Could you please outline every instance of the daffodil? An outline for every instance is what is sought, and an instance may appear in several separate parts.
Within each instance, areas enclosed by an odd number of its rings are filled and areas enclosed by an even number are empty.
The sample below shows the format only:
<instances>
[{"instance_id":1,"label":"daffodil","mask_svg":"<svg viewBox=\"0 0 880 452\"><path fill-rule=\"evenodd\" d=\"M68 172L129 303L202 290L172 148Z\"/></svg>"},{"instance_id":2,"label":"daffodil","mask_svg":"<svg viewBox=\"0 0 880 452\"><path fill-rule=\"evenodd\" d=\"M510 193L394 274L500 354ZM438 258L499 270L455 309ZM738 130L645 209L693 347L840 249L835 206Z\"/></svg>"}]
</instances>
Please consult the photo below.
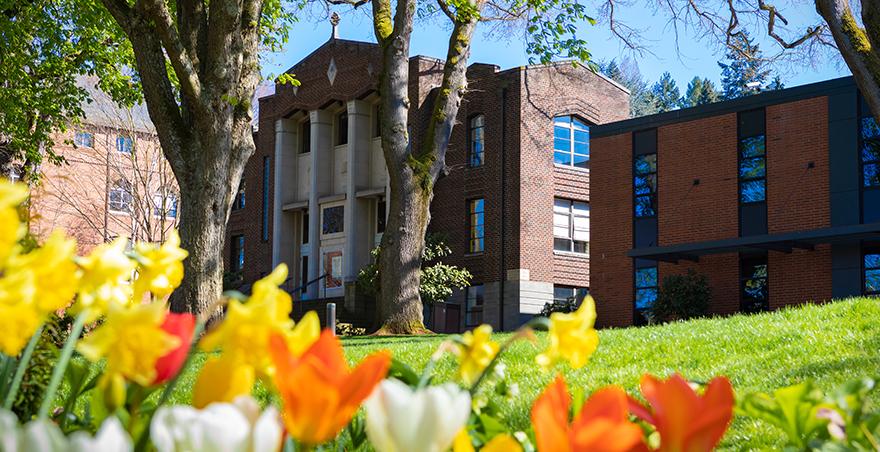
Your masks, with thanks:
<instances>
[{"instance_id":1,"label":"daffodil","mask_svg":"<svg viewBox=\"0 0 880 452\"><path fill-rule=\"evenodd\" d=\"M521 452L523 449L519 442L511 435L506 433L502 433L493 438L479 449L482 452ZM452 452L476 452L466 428L462 428L458 433L453 443Z\"/></svg>"},{"instance_id":2,"label":"daffodil","mask_svg":"<svg viewBox=\"0 0 880 452\"><path fill-rule=\"evenodd\" d=\"M294 323L290 318L292 303L290 296L278 287L287 277L287 267L282 263L270 275L254 283L252 295L245 304L234 299L230 302L225 319L216 329L205 336L200 344L203 350L210 351L218 349L222 350L224 357L250 366L266 375L271 375L272 363L268 352L269 338L273 333L282 335L288 343L288 347L295 356L302 354L320 336L320 323L316 313L310 311L294 328Z\"/></svg>"},{"instance_id":3,"label":"daffodil","mask_svg":"<svg viewBox=\"0 0 880 452\"><path fill-rule=\"evenodd\" d=\"M105 313L111 304L122 305L128 305L132 298L132 288L130 282L131 277L136 265L125 253L127 241L126 237L119 237L110 243L97 246L89 255L81 259L80 263L81 271L81 283L78 301L74 308L78 311L89 309L92 313L91 318L96 318Z\"/></svg>"},{"instance_id":4,"label":"daffodil","mask_svg":"<svg viewBox=\"0 0 880 452\"><path fill-rule=\"evenodd\" d=\"M145 243L139 243L134 247L139 257L138 276L134 283L134 299L139 300L144 293L150 292L157 297L164 298L180 285L183 277L183 266L182 261L188 256L188 252L180 248L180 239L176 230L172 230L164 243L160 245Z\"/></svg>"},{"instance_id":5,"label":"daffodil","mask_svg":"<svg viewBox=\"0 0 880 452\"><path fill-rule=\"evenodd\" d=\"M0 268L1 270L16 246L18 241L26 234L26 225L22 223L19 216L18 207L21 203L25 201L28 195L28 188L23 184L14 184L0 179Z\"/></svg>"},{"instance_id":6,"label":"daffodil","mask_svg":"<svg viewBox=\"0 0 880 452\"><path fill-rule=\"evenodd\" d=\"M110 305L104 324L84 339L79 342L77 350L93 363L106 357L107 361L106 373L119 373L126 378L143 386L149 385L156 377L156 361L180 345L180 339L164 331L162 327L166 314L166 307L160 303L151 304L135 304L128 306Z\"/></svg>"},{"instance_id":7,"label":"daffodil","mask_svg":"<svg viewBox=\"0 0 880 452\"><path fill-rule=\"evenodd\" d=\"M596 316L595 304L593 298L588 295L583 301L578 309L572 313L553 313L550 317L549 335L550 344L547 350L536 357L537 363L546 368L561 360L565 360L575 369L583 367L597 348L599 340L598 335L594 327Z\"/></svg>"},{"instance_id":8,"label":"daffodil","mask_svg":"<svg viewBox=\"0 0 880 452\"><path fill-rule=\"evenodd\" d=\"M203 408L214 402L232 402L238 397L250 394L255 382L255 371L253 367L244 364L229 357L223 356L208 359L204 365L196 381L193 391L193 405L197 408Z\"/></svg>"},{"instance_id":9,"label":"daffodil","mask_svg":"<svg viewBox=\"0 0 880 452\"><path fill-rule=\"evenodd\" d=\"M471 331L467 331L463 335L460 342L456 344L455 352L459 359L459 365L458 374L464 383L469 386L474 384L499 351L499 344L491 340L492 328L490 325L484 324Z\"/></svg>"},{"instance_id":10,"label":"daffodil","mask_svg":"<svg viewBox=\"0 0 880 452\"><path fill-rule=\"evenodd\" d=\"M51 234L42 247L34 250L27 254L14 255L10 260L7 270L9 274L25 271L33 272L34 278L39 283L35 286L34 301L38 309L48 313L62 309L69 305L77 292L79 277L74 259L76 250L76 240L67 237L59 229Z\"/></svg>"},{"instance_id":11,"label":"daffodil","mask_svg":"<svg viewBox=\"0 0 880 452\"><path fill-rule=\"evenodd\" d=\"M37 307L33 301L36 290L36 280L32 271L28 270L5 273L0 279L0 332L0 351L9 356L16 356L41 324L45 316Z\"/></svg>"}]
</instances>

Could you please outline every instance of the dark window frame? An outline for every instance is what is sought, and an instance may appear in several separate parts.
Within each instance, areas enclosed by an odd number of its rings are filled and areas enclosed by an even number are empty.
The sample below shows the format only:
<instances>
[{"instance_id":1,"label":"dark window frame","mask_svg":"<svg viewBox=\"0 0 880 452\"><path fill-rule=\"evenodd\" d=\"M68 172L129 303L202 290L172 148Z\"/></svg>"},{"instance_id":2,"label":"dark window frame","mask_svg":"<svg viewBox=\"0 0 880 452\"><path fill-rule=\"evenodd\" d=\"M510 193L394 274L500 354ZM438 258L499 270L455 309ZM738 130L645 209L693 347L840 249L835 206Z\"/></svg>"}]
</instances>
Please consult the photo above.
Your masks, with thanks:
<instances>
[{"instance_id":1,"label":"dark window frame","mask_svg":"<svg viewBox=\"0 0 880 452\"><path fill-rule=\"evenodd\" d=\"M261 218L262 222L261 227L261 238L263 242L268 242L269 238L269 179L271 176L271 162L268 156L263 156L262 181L262 213Z\"/></svg>"},{"instance_id":2,"label":"dark window frame","mask_svg":"<svg viewBox=\"0 0 880 452\"><path fill-rule=\"evenodd\" d=\"M322 207L321 212L321 232L322 236L344 233L345 206L341 204L339 205L335 205ZM328 226L332 226L332 224L328 225L328 218L327 214L330 210L334 211L330 213L341 212L341 216L338 222L338 230L333 230L328 232Z\"/></svg>"},{"instance_id":3,"label":"dark window frame","mask_svg":"<svg viewBox=\"0 0 880 452\"><path fill-rule=\"evenodd\" d=\"M657 152L633 155L633 218L657 218L658 212L658 189L659 182L658 167L659 161ZM649 188L649 192L645 193L638 190L638 182L640 178L653 179L653 185ZM645 214L638 209L639 204L638 201L641 198L647 198L651 209L651 214ZM648 171L644 171L639 168L639 163L643 158L646 160L653 158L653 165L648 167L653 169Z\"/></svg>"},{"instance_id":4,"label":"dark window frame","mask_svg":"<svg viewBox=\"0 0 880 452\"><path fill-rule=\"evenodd\" d=\"M484 114L478 113L469 117L468 121L467 138L468 160L467 165L471 168L482 167L485 163L485 126L486 122ZM475 134L479 131L479 138L480 150L476 152L475 147L478 140ZM481 124L475 125L476 120L481 120Z\"/></svg>"},{"instance_id":5,"label":"dark window frame","mask_svg":"<svg viewBox=\"0 0 880 452\"><path fill-rule=\"evenodd\" d=\"M245 262L245 236L242 232L241 234L234 234L231 236L230 247L230 272L242 272Z\"/></svg>"},{"instance_id":6,"label":"dark window frame","mask_svg":"<svg viewBox=\"0 0 880 452\"><path fill-rule=\"evenodd\" d=\"M303 154L311 152L311 125L310 118L307 117L300 125L300 145L299 154Z\"/></svg>"},{"instance_id":7,"label":"dark window frame","mask_svg":"<svg viewBox=\"0 0 880 452\"><path fill-rule=\"evenodd\" d=\"M868 279L867 276L869 271L873 270L876 271L880 271L880 262L877 267L873 266L869 267L866 261L866 257L870 255L880 255L880 244L872 244L870 245L862 245L861 254L861 264L860 262L861 270L861 293L865 296L880 296L880 288L869 292L867 283Z\"/></svg>"},{"instance_id":8,"label":"dark window frame","mask_svg":"<svg viewBox=\"0 0 880 452\"><path fill-rule=\"evenodd\" d=\"M639 325L647 323L647 319L644 313L652 310L659 296L660 278L659 266L655 261L652 265L644 265L642 266L634 265L633 272L633 310L635 323ZM638 308L639 292L648 293L649 291L653 293L653 301L651 307ZM640 285L639 272L646 270L654 270L654 279L653 284Z\"/></svg>"},{"instance_id":9,"label":"dark window frame","mask_svg":"<svg viewBox=\"0 0 880 452\"><path fill-rule=\"evenodd\" d=\"M478 285L470 286L465 288L465 327L472 327L477 326L483 323L483 308L485 304L485 284L476 284ZM470 303L472 291L474 295L474 303Z\"/></svg>"},{"instance_id":10,"label":"dark window frame","mask_svg":"<svg viewBox=\"0 0 880 452\"><path fill-rule=\"evenodd\" d=\"M770 274L768 254L762 253L745 255L739 254L739 291L740 311L750 313L768 311L770 298L769 285ZM751 306L747 305L746 288L746 283L753 280L763 280L766 295L762 306L757 306L753 302ZM765 272L767 276L755 276L755 268L762 265L766 267ZM746 270L747 268L752 268L751 275Z\"/></svg>"},{"instance_id":11,"label":"dark window frame","mask_svg":"<svg viewBox=\"0 0 880 452\"><path fill-rule=\"evenodd\" d=\"M348 118L347 111L342 111L336 115L336 119L337 131L336 141L335 145L339 146L348 144Z\"/></svg>"},{"instance_id":12,"label":"dark window frame","mask_svg":"<svg viewBox=\"0 0 880 452\"><path fill-rule=\"evenodd\" d=\"M865 197L865 193L880 190L880 183L868 185L866 185L866 175L865 171L866 165L875 165L880 173L880 152L877 153L878 157L875 159L866 159L864 149L866 141L864 134L865 125L864 121L871 120L876 124L876 120L867 105L862 95L859 94L857 124L859 175L859 194L860 198L859 221L862 225L865 221L865 205L864 201ZM880 147L880 134L879 137L871 139L877 141Z\"/></svg>"},{"instance_id":13,"label":"dark window frame","mask_svg":"<svg viewBox=\"0 0 880 452\"><path fill-rule=\"evenodd\" d=\"M387 221L387 214L386 201L384 196L377 199L376 204L376 234L381 234L385 232Z\"/></svg>"},{"instance_id":14,"label":"dark window frame","mask_svg":"<svg viewBox=\"0 0 880 452\"><path fill-rule=\"evenodd\" d=\"M485 248L485 198L472 198L467 201L468 241L468 254L478 254L484 252ZM482 221L479 223L474 223L477 216ZM478 205L482 205L482 210L477 210Z\"/></svg>"},{"instance_id":15,"label":"dark window frame","mask_svg":"<svg viewBox=\"0 0 880 452\"><path fill-rule=\"evenodd\" d=\"M302 236L301 239L301 243L304 245L309 243L310 225L310 221L309 212L305 211L301 216L301 232Z\"/></svg>"},{"instance_id":16,"label":"dark window frame","mask_svg":"<svg viewBox=\"0 0 880 452\"><path fill-rule=\"evenodd\" d=\"M573 298L576 304L579 304L589 293L589 288L562 284L553 284L553 298L554 302L560 302L569 300ZM564 297L557 297L557 290L571 290L571 294Z\"/></svg>"},{"instance_id":17,"label":"dark window frame","mask_svg":"<svg viewBox=\"0 0 880 452\"><path fill-rule=\"evenodd\" d=\"M237 211L245 208L246 204L246 196L245 192L246 188L246 184L243 179L240 184L237 192L233 202L232 210Z\"/></svg>"},{"instance_id":18,"label":"dark window frame","mask_svg":"<svg viewBox=\"0 0 880 452\"><path fill-rule=\"evenodd\" d=\"M743 224L748 221L744 215L744 211L749 213L748 218L754 218L755 213L763 209L763 226L757 229L766 233L768 228L767 201L769 192L768 177L769 168L767 164L768 143L767 136L767 117L766 108L762 107L753 109L737 112L737 179L738 213L738 235L743 236ZM744 202L743 197L743 188L744 184L752 183L760 180L762 186L763 200ZM763 162L763 175L756 177L742 177L743 161L750 161L759 159ZM761 112L763 121L760 126L760 132L748 133L744 131L744 121L743 116ZM745 145L748 141L760 138L763 144L763 153L757 156L753 155L744 156L744 151L749 148ZM751 222L750 228L759 223ZM756 233L753 231L748 233L750 235Z\"/></svg>"}]
</instances>

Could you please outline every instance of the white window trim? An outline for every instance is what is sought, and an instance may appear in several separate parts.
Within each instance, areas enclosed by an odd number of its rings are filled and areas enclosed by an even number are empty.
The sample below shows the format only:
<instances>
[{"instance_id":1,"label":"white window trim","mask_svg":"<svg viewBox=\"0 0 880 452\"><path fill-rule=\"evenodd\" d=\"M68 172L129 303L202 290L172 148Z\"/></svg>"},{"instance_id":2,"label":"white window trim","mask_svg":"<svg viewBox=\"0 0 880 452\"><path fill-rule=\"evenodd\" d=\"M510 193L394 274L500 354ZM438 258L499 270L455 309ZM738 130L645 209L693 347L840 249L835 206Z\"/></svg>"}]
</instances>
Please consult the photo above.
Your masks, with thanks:
<instances>
[{"instance_id":1,"label":"white window trim","mask_svg":"<svg viewBox=\"0 0 880 452\"><path fill-rule=\"evenodd\" d=\"M575 131L578 130L586 131L589 136L589 126L586 122L579 119L573 115L561 115L553 118L553 128L554 144L552 147L553 153L552 157L554 165L559 167L573 169L584 171L588 171L589 167L585 168L579 167L575 165L575 155L583 156L584 154L575 153ZM555 162L555 152L563 152L555 148L555 130L557 127L566 128L569 134L569 148L567 152L570 158L571 163L567 165ZM572 118L571 122L565 126L557 125L556 120L558 118ZM585 124L585 129L581 129L575 126L574 119ZM590 160L589 147L589 138L587 144L588 148L587 159L588 164Z\"/></svg>"},{"instance_id":2,"label":"white window trim","mask_svg":"<svg viewBox=\"0 0 880 452\"><path fill-rule=\"evenodd\" d=\"M580 257L589 257L590 243L589 237L590 233L590 206L589 202L573 200L562 198L554 198L553 211L554 218L553 225L553 238L565 239L571 242L582 242L586 243L586 252L580 252L564 250L556 250L554 244L554 254L575 256ZM568 203L567 215L568 221L567 230L567 236L556 235L556 227L555 216L562 213L557 211L556 201L563 201ZM587 222L587 227L586 232L588 236L588 240L575 240L575 218L586 218ZM586 215L581 214L577 214L574 207L576 203L582 203L586 205Z\"/></svg>"}]
</instances>

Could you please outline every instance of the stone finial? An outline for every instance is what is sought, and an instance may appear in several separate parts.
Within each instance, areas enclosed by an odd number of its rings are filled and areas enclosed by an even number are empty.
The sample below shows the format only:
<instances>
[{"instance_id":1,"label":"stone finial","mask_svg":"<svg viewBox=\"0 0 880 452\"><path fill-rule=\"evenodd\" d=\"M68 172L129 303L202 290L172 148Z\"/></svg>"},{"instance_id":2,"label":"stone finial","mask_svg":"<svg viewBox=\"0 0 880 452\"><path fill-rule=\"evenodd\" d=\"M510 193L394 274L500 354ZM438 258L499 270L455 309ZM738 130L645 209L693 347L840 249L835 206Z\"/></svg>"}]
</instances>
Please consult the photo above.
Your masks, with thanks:
<instances>
[{"instance_id":1,"label":"stone finial","mask_svg":"<svg viewBox=\"0 0 880 452\"><path fill-rule=\"evenodd\" d=\"M332 26L332 32L331 39L337 39L339 38L338 31L338 25L340 21L340 19L339 15L335 12L334 11L330 17L330 22Z\"/></svg>"}]
</instances>

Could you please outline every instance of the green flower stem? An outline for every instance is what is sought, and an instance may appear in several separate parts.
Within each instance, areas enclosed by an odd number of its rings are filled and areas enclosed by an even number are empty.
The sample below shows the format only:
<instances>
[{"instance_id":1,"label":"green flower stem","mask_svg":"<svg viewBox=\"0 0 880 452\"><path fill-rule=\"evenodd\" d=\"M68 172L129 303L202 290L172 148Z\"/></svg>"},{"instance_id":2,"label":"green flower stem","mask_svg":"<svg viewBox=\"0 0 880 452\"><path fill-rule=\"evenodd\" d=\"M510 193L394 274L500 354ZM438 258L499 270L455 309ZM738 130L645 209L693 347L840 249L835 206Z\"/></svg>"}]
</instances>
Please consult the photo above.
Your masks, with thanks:
<instances>
[{"instance_id":1,"label":"green flower stem","mask_svg":"<svg viewBox=\"0 0 880 452\"><path fill-rule=\"evenodd\" d=\"M11 409L15 400L26 370L28 366L33 352L44 328L42 324L35 332L28 343L19 362L11 384L5 397L3 404L3 408L8 410Z\"/></svg>"},{"instance_id":2,"label":"green flower stem","mask_svg":"<svg viewBox=\"0 0 880 452\"><path fill-rule=\"evenodd\" d=\"M2 363L2 367L0 367L0 396L5 397L6 392L8 389L7 383L9 380L9 375L15 362L15 358L8 356L4 354L0 354L0 363Z\"/></svg>"},{"instance_id":3,"label":"green flower stem","mask_svg":"<svg viewBox=\"0 0 880 452\"><path fill-rule=\"evenodd\" d=\"M64 345L58 361L53 371L50 382L47 388L45 396L39 410L38 417L44 419L48 417L49 411L54 401L56 393L60 385L66 371L67 366L74 350L74 347L82 331L88 315L88 309L85 309L77 315L69 335Z\"/></svg>"}]
</instances>

